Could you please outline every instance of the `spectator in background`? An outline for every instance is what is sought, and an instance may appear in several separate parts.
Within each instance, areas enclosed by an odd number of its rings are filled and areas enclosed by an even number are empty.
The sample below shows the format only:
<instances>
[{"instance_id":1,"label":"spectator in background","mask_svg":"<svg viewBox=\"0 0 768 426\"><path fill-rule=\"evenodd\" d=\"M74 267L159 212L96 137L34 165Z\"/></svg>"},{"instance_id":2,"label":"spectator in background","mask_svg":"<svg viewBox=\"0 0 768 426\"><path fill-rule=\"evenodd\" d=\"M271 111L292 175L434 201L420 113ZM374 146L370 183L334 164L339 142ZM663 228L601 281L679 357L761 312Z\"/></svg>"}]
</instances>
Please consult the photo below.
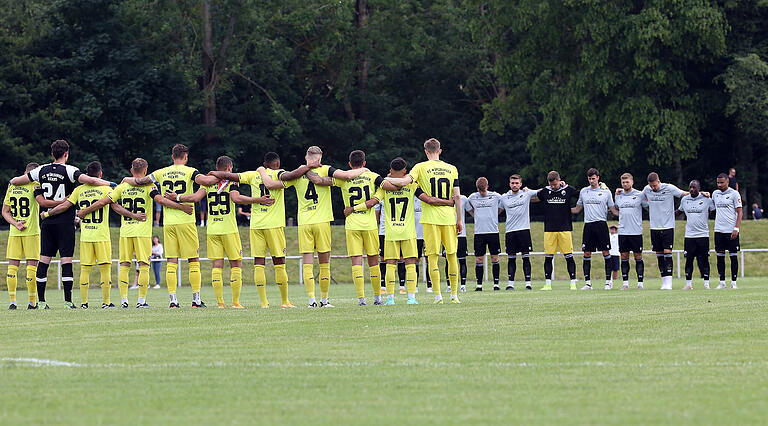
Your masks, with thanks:
<instances>
[{"instance_id":1,"label":"spectator in background","mask_svg":"<svg viewBox=\"0 0 768 426\"><path fill-rule=\"evenodd\" d=\"M203 197L200 202L200 211L199 209L200 224L201 228L206 226L207 213L208 209L207 197Z\"/></svg>"},{"instance_id":2,"label":"spectator in background","mask_svg":"<svg viewBox=\"0 0 768 426\"><path fill-rule=\"evenodd\" d=\"M609 227L610 237L610 246L611 264L612 278L614 281L618 279L618 273L620 269L620 261L621 257L620 255L619 244L618 227L614 225Z\"/></svg>"},{"instance_id":3,"label":"spectator in background","mask_svg":"<svg viewBox=\"0 0 768 426\"><path fill-rule=\"evenodd\" d=\"M162 213L162 205L159 203L154 203L154 226L156 227L160 226L160 222Z\"/></svg>"},{"instance_id":4,"label":"spectator in background","mask_svg":"<svg viewBox=\"0 0 768 426\"><path fill-rule=\"evenodd\" d=\"M759 207L757 203L753 203L752 208L752 212L753 218L754 220L758 220L762 218L763 216L763 210Z\"/></svg>"},{"instance_id":5,"label":"spectator in background","mask_svg":"<svg viewBox=\"0 0 768 426\"><path fill-rule=\"evenodd\" d=\"M739 184L736 177L736 169L734 168L730 168L729 171L728 175L729 181L729 187L732 188L738 192L740 191Z\"/></svg>"},{"instance_id":6,"label":"spectator in background","mask_svg":"<svg viewBox=\"0 0 768 426\"><path fill-rule=\"evenodd\" d=\"M249 226L251 214L251 209L250 205L237 205L237 215L236 215L238 226Z\"/></svg>"},{"instance_id":7,"label":"spectator in background","mask_svg":"<svg viewBox=\"0 0 768 426\"><path fill-rule=\"evenodd\" d=\"M152 236L152 249L150 258L150 262L154 273L155 281L155 286L152 288L158 289L162 287L160 287L161 277L161 272L162 262L156 260L162 259L164 252L162 244L161 244L158 236Z\"/></svg>"}]
</instances>

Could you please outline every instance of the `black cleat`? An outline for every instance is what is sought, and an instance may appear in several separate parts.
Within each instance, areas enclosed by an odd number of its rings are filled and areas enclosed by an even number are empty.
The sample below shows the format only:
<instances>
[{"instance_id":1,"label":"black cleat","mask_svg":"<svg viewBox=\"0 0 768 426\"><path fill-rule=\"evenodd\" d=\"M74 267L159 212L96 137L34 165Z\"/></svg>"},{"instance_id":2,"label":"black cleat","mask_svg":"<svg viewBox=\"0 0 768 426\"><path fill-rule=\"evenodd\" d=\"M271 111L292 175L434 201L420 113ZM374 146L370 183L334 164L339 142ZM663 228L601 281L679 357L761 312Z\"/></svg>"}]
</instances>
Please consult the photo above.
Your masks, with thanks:
<instances>
[{"instance_id":1,"label":"black cleat","mask_svg":"<svg viewBox=\"0 0 768 426\"><path fill-rule=\"evenodd\" d=\"M43 303L42 309L48 310L51 309L49 305L45 302L40 302Z\"/></svg>"},{"instance_id":2,"label":"black cleat","mask_svg":"<svg viewBox=\"0 0 768 426\"><path fill-rule=\"evenodd\" d=\"M495 291L499 291L500 289L499 285L494 285L493 290Z\"/></svg>"},{"instance_id":3,"label":"black cleat","mask_svg":"<svg viewBox=\"0 0 768 426\"><path fill-rule=\"evenodd\" d=\"M122 302L121 304L121 308L123 308L124 309L129 307L128 303L126 302Z\"/></svg>"},{"instance_id":4,"label":"black cleat","mask_svg":"<svg viewBox=\"0 0 768 426\"><path fill-rule=\"evenodd\" d=\"M313 302L308 304L308 308L318 308L318 306L317 302Z\"/></svg>"},{"instance_id":5,"label":"black cleat","mask_svg":"<svg viewBox=\"0 0 768 426\"><path fill-rule=\"evenodd\" d=\"M179 304L175 302L171 302L169 306L169 309L176 309L180 308Z\"/></svg>"},{"instance_id":6,"label":"black cleat","mask_svg":"<svg viewBox=\"0 0 768 426\"><path fill-rule=\"evenodd\" d=\"M102 309L110 309L115 308L115 305L112 303L111 303L108 305L104 303L102 303Z\"/></svg>"},{"instance_id":7,"label":"black cleat","mask_svg":"<svg viewBox=\"0 0 768 426\"><path fill-rule=\"evenodd\" d=\"M198 303L194 302L192 302L192 308L205 308L207 307L203 301L202 300Z\"/></svg>"},{"instance_id":8,"label":"black cleat","mask_svg":"<svg viewBox=\"0 0 768 426\"><path fill-rule=\"evenodd\" d=\"M11 310L15 310L17 309L17 305L15 304L10 304L8 309Z\"/></svg>"},{"instance_id":9,"label":"black cleat","mask_svg":"<svg viewBox=\"0 0 768 426\"><path fill-rule=\"evenodd\" d=\"M27 309L30 310L34 310L38 309L38 306L36 305L28 304L28 305Z\"/></svg>"},{"instance_id":10,"label":"black cleat","mask_svg":"<svg viewBox=\"0 0 768 426\"><path fill-rule=\"evenodd\" d=\"M526 285L526 290L532 290L532 286L530 285Z\"/></svg>"},{"instance_id":11,"label":"black cleat","mask_svg":"<svg viewBox=\"0 0 768 426\"><path fill-rule=\"evenodd\" d=\"M73 302L69 301L65 301L65 306L70 309L77 309L77 308Z\"/></svg>"},{"instance_id":12,"label":"black cleat","mask_svg":"<svg viewBox=\"0 0 768 426\"><path fill-rule=\"evenodd\" d=\"M88 303L84 303L82 304L81 305L81 309L88 309Z\"/></svg>"},{"instance_id":13,"label":"black cleat","mask_svg":"<svg viewBox=\"0 0 768 426\"><path fill-rule=\"evenodd\" d=\"M476 286L475 290L473 290L477 292L481 292L483 291L482 286Z\"/></svg>"},{"instance_id":14,"label":"black cleat","mask_svg":"<svg viewBox=\"0 0 768 426\"><path fill-rule=\"evenodd\" d=\"M508 291L513 291L515 290L514 286L509 285L504 289Z\"/></svg>"},{"instance_id":15,"label":"black cleat","mask_svg":"<svg viewBox=\"0 0 768 426\"><path fill-rule=\"evenodd\" d=\"M137 303L136 306L136 308L149 308L149 305L146 303Z\"/></svg>"}]
</instances>

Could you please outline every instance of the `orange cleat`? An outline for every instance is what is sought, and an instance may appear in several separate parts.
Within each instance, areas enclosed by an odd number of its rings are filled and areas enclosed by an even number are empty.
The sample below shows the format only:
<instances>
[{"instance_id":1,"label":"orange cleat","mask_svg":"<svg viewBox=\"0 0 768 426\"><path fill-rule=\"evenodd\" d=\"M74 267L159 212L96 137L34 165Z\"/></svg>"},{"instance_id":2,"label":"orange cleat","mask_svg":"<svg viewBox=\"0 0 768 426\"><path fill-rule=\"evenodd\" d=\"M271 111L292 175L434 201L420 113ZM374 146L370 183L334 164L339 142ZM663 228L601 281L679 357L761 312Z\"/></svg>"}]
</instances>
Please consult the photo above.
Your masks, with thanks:
<instances>
[{"instance_id":1,"label":"orange cleat","mask_svg":"<svg viewBox=\"0 0 768 426\"><path fill-rule=\"evenodd\" d=\"M225 309L226 307L227 306L223 303L218 303L217 307L220 309Z\"/></svg>"},{"instance_id":2,"label":"orange cleat","mask_svg":"<svg viewBox=\"0 0 768 426\"><path fill-rule=\"evenodd\" d=\"M231 307L233 309L244 309L246 308L239 303L235 303L237 304L232 304Z\"/></svg>"},{"instance_id":3,"label":"orange cleat","mask_svg":"<svg viewBox=\"0 0 768 426\"><path fill-rule=\"evenodd\" d=\"M289 301L286 302L288 303L281 305L282 310L283 309L292 308L296 308L296 306L294 305Z\"/></svg>"}]
</instances>

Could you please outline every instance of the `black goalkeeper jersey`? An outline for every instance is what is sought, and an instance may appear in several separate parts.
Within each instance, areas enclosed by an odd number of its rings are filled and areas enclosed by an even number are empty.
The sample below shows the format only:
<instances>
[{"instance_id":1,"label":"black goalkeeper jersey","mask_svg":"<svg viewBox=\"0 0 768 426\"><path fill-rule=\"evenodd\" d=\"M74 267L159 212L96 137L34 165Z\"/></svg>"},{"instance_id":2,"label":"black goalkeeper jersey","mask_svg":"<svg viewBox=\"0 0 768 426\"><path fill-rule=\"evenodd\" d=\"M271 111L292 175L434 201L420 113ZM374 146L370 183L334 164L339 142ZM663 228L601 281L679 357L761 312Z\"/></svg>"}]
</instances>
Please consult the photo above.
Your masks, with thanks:
<instances>
[{"instance_id":1,"label":"black goalkeeper jersey","mask_svg":"<svg viewBox=\"0 0 768 426\"><path fill-rule=\"evenodd\" d=\"M561 186L557 191L552 188L548 186L537 192L537 197L543 204L544 208L545 226L544 228L545 232L551 232L572 231L572 215L571 210L572 204L572 199L579 196L579 191L573 187L569 186Z\"/></svg>"},{"instance_id":2,"label":"black goalkeeper jersey","mask_svg":"<svg viewBox=\"0 0 768 426\"><path fill-rule=\"evenodd\" d=\"M63 200L69 196L77 185L78 179L82 172L76 167L69 165L57 163L52 163L37 167L27 174L30 180L34 182L39 182L40 186L38 193L42 194L45 199L59 201ZM73 224L75 215L75 206L73 206L64 213L44 219L40 224L61 224L66 223Z\"/></svg>"}]
</instances>

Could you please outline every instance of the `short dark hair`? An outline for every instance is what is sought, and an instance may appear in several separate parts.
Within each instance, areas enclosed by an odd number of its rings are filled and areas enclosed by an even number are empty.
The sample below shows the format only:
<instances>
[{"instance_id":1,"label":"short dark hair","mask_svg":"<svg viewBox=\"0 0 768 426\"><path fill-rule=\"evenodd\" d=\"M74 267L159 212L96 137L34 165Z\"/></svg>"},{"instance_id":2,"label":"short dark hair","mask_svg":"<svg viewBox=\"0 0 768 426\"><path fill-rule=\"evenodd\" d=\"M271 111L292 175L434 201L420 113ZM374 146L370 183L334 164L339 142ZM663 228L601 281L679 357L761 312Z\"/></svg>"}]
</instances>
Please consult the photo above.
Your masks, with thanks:
<instances>
[{"instance_id":1,"label":"short dark hair","mask_svg":"<svg viewBox=\"0 0 768 426\"><path fill-rule=\"evenodd\" d=\"M721 178L725 179L729 179L729 177L724 173L720 173L717 177L717 179L721 179Z\"/></svg>"},{"instance_id":2,"label":"short dark hair","mask_svg":"<svg viewBox=\"0 0 768 426\"><path fill-rule=\"evenodd\" d=\"M98 177L99 174L102 170L102 166L100 162L96 161L92 161L87 165L86 170L86 174L89 176L94 177Z\"/></svg>"},{"instance_id":3,"label":"short dark hair","mask_svg":"<svg viewBox=\"0 0 768 426\"><path fill-rule=\"evenodd\" d=\"M558 172L556 171L550 171L547 176L547 178L548 182L552 182L561 178Z\"/></svg>"},{"instance_id":4,"label":"short dark hair","mask_svg":"<svg viewBox=\"0 0 768 426\"><path fill-rule=\"evenodd\" d=\"M595 168L589 168L587 172L587 177L598 176L599 176L599 173L597 169Z\"/></svg>"},{"instance_id":5,"label":"short dark hair","mask_svg":"<svg viewBox=\"0 0 768 426\"><path fill-rule=\"evenodd\" d=\"M148 163L145 159L138 157L137 158L133 160L131 166L133 170L134 171L138 172L144 170L145 172L148 167Z\"/></svg>"},{"instance_id":6,"label":"short dark hair","mask_svg":"<svg viewBox=\"0 0 768 426\"><path fill-rule=\"evenodd\" d=\"M275 152L269 151L271 152L267 152L264 156L264 160L263 160L265 164L269 164L280 159L279 155Z\"/></svg>"},{"instance_id":7,"label":"short dark hair","mask_svg":"<svg viewBox=\"0 0 768 426\"><path fill-rule=\"evenodd\" d=\"M68 142L64 140L55 140L51 145L51 153L54 159L58 160L64 156L70 149Z\"/></svg>"},{"instance_id":8,"label":"short dark hair","mask_svg":"<svg viewBox=\"0 0 768 426\"><path fill-rule=\"evenodd\" d=\"M224 170L233 164L233 160L229 157L225 155L217 158L216 163L216 167L218 171Z\"/></svg>"},{"instance_id":9,"label":"short dark hair","mask_svg":"<svg viewBox=\"0 0 768 426\"><path fill-rule=\"evenodd\" d=\"M699 180L693 179L695 180L691 180L689 184L689 188L691 186L697 186L695 187L700 188L701 186Z\"/></svg>"},{"instance_id":10,"label":"short dark hair","mask_svg":"<svg viewBox=\"0 0 768 426\"><path fill-rule=\"evenodd\" d=\"M173 146L172 151L172 158L177 159L181 159L185 156L184 155L189 153L189 150L185 145L181 144L177 144Z\"/></svg>"},{"instance_id":11,"label":"short dark hair","mask_svg":"<svg viewBox=\"0 0 768 426\"><path fill-rule=\"evenodd\" d=\"M512 174L509 178L509 180L518 180L522 181L522 179L520 175L518 174Z\"/></svg>"},{"instance_id":12,"label":"short dark hair","mask_svg":"<svg viewBox=\"0 0 768 426\"><path fill-rule=\"evenodd\" d=\"M27 164L25 169L25 173L27 173L36 168L39 167L39 164L35 162L31 162Z\"/></svg>"},{"instance_id":13,"label":"short dark hair","mask_svg":"<svg viewBox=\"0 0 768 426\"><path fill-rule=\"evenodd\" d=\"M648 174L647 178L647 182L650 183L659 181L659 177L658 173L654 172L652 172Z\"/></svg>"},{"instance_id":14,"label":"short dark hair","mask_svg":"<svg viewBox=\"0 0 768 426\"><path fill-rule=\"evenodd\" d=\"M390 164L390 169L394 171L398 171L406 169L407 165L407 163L403 158L399 157L398 157L394 159L393 159Z\"/></svg>"},{"instance_id":15,"label":"short dark hair","mask_svg":"<svg viewBox=\"0 0 768 426\"><path fill-rule=\"evenodd\" d=\"M365 162L365 153L361 150L353 150L349 155L349 162L352 167L362 167Z\"/></svg>"}]
</instances>

